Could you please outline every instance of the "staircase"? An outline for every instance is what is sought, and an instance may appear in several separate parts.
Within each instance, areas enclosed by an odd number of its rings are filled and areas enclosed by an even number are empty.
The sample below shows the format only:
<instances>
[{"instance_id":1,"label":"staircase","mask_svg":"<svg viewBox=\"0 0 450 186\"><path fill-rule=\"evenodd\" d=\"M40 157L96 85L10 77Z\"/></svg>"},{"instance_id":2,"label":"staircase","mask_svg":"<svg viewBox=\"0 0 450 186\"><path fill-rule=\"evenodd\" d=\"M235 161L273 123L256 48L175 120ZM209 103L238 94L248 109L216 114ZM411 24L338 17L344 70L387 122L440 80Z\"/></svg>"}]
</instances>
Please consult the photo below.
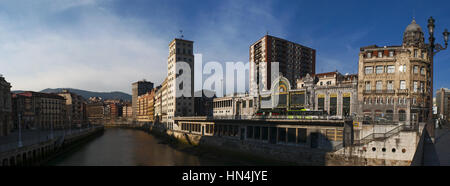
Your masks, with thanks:
<instances>
[{"instance_id":1,"label":"staircase","mask_svg":"<svg viewBox=\"0 0 450 186\"><path fill-rule=\"evenodd\" d=\"M373 133L359 140L355 140L353 144L355 146L361 146L369 143L373 141L382 141L394 135L398 134L402 131L414 131L418 128L417 126L409 125L401 125L385 133Z\"/></svg>"}]
</instances>

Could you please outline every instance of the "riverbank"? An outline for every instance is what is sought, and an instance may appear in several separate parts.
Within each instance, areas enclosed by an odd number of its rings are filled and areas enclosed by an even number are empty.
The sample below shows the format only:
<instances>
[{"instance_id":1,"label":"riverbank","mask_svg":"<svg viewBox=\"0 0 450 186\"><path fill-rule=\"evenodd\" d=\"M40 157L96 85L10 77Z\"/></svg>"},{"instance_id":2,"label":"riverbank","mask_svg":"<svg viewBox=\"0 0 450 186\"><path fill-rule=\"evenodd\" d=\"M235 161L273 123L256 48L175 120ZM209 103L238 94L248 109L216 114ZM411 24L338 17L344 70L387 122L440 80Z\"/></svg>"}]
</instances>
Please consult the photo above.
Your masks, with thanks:
<instances>
[{"instance_id":1,"label":"riverbank","mask_svg":"<svg viewBox=\"0 0 450 186\"><path fill-rule=\"evenodd\" d=\"M286 162L270 159L265 158L242 152L237 152L219 148L213 146L203 145L190 144L186 141L180 140L173 136L169 135L163 131L146 129L140 129L145 131L151 135L155 136L160 142L157 143L166 144L175 149L198 157L203 158L222 161L227 162L231 165L238 166L285 166L297 166L297 164L292 162Z\"/></svg>"},{"instance_id":2,"label":"riverbank","mask_svg":"<svg viewBox=\"0 0 450 186\"><path fill-rule=\"evenodd\" d=\"M66 151L71 149L73 145L81 143L94 137L98 134L103 132L104 128L100 126L95 127L82 129L74 131L67 133L65 131L47 139L43 138L25 146L13 149L0 153L1 166L36 166L45 165L45 164Z\"/></svg>"},{"instance_id":3,"label":"riverbank","mask_svg":"<svg viewBox=\"0 0 450 186\"><path fill-rule=\"evenodd\" d=\"M90 142L104 134L104 129L102 130L97 132L73 142L66 143L57 151L54 154L44 161L39 164L42 166L54 166L54 163L59 161L59 160L64 158L65 156L69 154L77 151L83 147L85 145Z\"/></svg>"}]
</instances>

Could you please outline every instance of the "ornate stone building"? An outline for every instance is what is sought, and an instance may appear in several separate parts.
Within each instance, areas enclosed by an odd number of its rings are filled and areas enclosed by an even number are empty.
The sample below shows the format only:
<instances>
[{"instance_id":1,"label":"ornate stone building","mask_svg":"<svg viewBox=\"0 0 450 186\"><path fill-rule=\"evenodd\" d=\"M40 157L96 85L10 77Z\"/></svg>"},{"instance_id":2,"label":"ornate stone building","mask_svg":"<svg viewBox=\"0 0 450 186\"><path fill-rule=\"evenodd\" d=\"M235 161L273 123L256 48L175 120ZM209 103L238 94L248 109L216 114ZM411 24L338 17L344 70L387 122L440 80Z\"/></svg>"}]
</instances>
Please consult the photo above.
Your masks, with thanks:
<instances>
[{"instance_id":1,"label":"ornate stone building","mask_svg":"<svg viewBox=\"0 0 450 186\"><path fill-rule=\"evenodd\" d=\"M409 121L419 122L423 122L427 120L429 109L432 105L432 98L430 95L430 64L423 33L421 27L413 20L411 24L407 26L403 35L403 43L399 46L387 46L381 47L374 45L360 48L359 57L359 68L358 99L360 103L360 116L364 116L366 121L380 121L382 122L391 121L403 123L409 123Z\"/></svg>"},{"instance_id":2,"label":"ornate stone building","mask_svg":"<svg viewBox=\"0 0 450 186\"><path fill-rule=\"evenodd\" d=\"M307 96L309 97L309 101L308 105L311 110L320 110L325 111L331 116L335 116L344 117L352 115L357 113L358 106L357 95L357 82L358 76L355 74L347 74L343 75L336 71L337 72L331 72L316 74L312 76L308 75L304 78L297 80L297 87L305 88L307 91Z\"/></svg>"},{"instance_id":3,"label":"ornate stone building","mask_svg":"<svg viewBox=\"0 0 450 186\"><path fill-rule=\"evenodd\" d=\"M295 110L308 109L312 111L325 111L327 115L342 118L357 112L358 107L357 96L357 75L343 75L338 72L330 72L310 76L308 73L304 78L297 80L297 88L295 90L287 78L280 76L271 83L272 86L270 90L261 92L260 99L247 95L235 95L219 98L215 98L213 104L215 117L230 116L253 116L258 110L258 103L260 111L270 111L277 110L282 112L290 110Z\"/></svg>"},{"instance_id":4,"label":"ornate stone building","mask_svg":"<svg viewBox=\"0 0 450 186\"><path fill-rule=\"evenodd\" d=\"M11 87L10 82L9 84L1 74L0 76L0 136L5 136L9 134L12 127L12 123L11 119L12 111L11 92L10 91Z\"/></svg>"}]
</instances>

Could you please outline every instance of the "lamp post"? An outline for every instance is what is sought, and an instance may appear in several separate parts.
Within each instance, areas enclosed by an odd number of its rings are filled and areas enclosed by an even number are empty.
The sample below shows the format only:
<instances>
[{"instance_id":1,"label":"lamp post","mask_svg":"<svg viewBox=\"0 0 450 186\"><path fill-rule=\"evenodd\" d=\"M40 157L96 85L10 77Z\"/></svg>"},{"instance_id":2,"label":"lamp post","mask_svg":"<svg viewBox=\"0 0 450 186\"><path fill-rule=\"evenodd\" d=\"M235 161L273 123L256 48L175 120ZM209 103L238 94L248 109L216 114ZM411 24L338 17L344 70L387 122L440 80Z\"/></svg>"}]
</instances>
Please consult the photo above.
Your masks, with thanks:
<instances>
[{"instance_id":1,"label":"lamp post","mask_svg":"<svg viewBox=\"0 0 450 186\"><path fill-rule=\"evenodd\" d=\"M428 113L429 120L433 121L432 120L433 112L432 113L432 108L433 88L433 71L434 55L439 52L443 50L447 49L448 43L449 34L450 34L446 28L443 34L445 45L445 47L437 43L435 43L434 31L435 25L435 21L431 16L428 20L428 25L427 25L429 33L429 45L427 46L429 51L429 57L430 69L430 73L429 77L430 83L429 88L430 86L430 91L429 89L430 94L428 105L429 108ZM434 131L434 126L433 129L431 127L427 129L429 129L433 138L434 138L434 132L430 131L432 130Z\"/></svg>"},{"instance_id":2,"label":"lamp post","mask_svg":"<svg viewBox=\"0 0 450 186\"><path fill-rule=\"evenodd\" d=\"M23 146L22 139L21 125L20 122L21 118L21 114L19 112L18 117L18 131L19 129L18 133L19 131L18 136L18 146L19 148Z\"/></svg>"},{"instance_id":3,"label":"lamp post","mask_svg":"<svg viewBox=\"0 0 450 186\"><path fill-rule=\"evenodd\" d=\"M51 122L50 125L50 131L51 129L50 134L50 138L53 139L54 138L54 134L53 131L54 133L53 128L53 122Z\"/></svg>"}]
</instances>

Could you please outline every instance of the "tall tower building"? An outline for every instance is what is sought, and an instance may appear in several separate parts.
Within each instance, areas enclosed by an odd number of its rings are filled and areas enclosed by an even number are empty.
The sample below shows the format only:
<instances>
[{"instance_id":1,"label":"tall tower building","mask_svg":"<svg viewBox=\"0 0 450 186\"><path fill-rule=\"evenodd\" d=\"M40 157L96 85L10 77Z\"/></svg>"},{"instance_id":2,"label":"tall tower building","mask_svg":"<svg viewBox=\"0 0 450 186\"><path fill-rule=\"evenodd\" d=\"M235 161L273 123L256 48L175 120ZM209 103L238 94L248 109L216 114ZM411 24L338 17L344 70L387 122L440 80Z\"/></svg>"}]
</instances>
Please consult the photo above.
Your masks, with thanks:
<instances>
[{"instance_id":1,"label":"tall tower building","mask_svg":"<svg viewBox=\"0 0 450 186\"><path fill-rule=\"evenodd\" d=\"M273 62L279 62L279 72L290 81L291 85L296 85L296 80L299 79L309 73L311 75L315 74L316 52L314 49L292 42L283 39L268 35L266 35L250 46L250 69L249 80L250 92L255 92L257 87L251 86L252 82L256 83L257 74L258 70L262 77L259 83L270 89L271 83L275 77L271 77L271 71L272 73L271 64ZM254 65L258 65L255 68ZM257 67L260 66L257 71Z\"/></svg>"},{"instance_id":2,"label":"tall tower building","mask_svg":"<svg viewBox=\"0 0 450 186\"><path fill-rule=\"evenodd\" d=\"M174 117L179 116L190 116L194 115L194 107L195 109L194 100L194 64L193 45L193 41L175 38L169 45L168 69L167 94L167 127L170 129L177 129L177 126L175 126L173 121ZM176 69L179 64L177 62L185 62L189 65L190 69L190 82L184 82L181 84L177 82L176 78L182 75L188 71L181 71L177 72ZM177 97L176 93L177 89L177 85L181 89L190 88L190 96L183 97Z\"/></svg>"},{"instance_id":3,"label":"tall tower building","mask_svg":"<svg viewBox=\"0 0 450 186\"><path fill-rule=\"evenodd\" d=\"M137 100L138 96L140 96L152 90L154 85L153 83L148 81L142 80L143 81L139 81L132 84L132 114L133 118L136 118L138 108L137 105Z\"/></svg>"},{"instance_id":4,"label":"tall tower building","mask_svg":"<svg viewBox=\"0 0 450 186\"><path fill-rule=\"evenodd\" d=\"M377 122L393 121L401 123L420 122L427 122L429 109L432 105L432 99L430 87L431 83L430 72L430 63L428 53L424 39L424 34L420 26L414 20L408 25L403 34L403 43L399 46L388 46L380 47L373 45L366 47L361 47L359 55L359 68L358 73L359 77L358 94L358 99L362 108L360 110L365 119Z\"/></svg>"}]
</instances>

